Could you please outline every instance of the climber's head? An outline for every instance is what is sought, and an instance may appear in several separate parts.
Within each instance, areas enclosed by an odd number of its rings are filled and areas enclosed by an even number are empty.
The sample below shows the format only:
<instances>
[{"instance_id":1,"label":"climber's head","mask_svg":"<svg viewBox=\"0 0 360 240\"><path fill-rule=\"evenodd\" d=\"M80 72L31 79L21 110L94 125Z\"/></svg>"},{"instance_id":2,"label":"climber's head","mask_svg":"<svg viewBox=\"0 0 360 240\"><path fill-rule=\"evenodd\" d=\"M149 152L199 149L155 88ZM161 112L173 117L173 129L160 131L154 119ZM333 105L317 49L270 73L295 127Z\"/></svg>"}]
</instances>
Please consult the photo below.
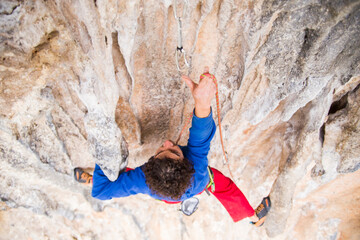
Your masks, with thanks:
<instances>
[{"instance_id":1,"label":"climber's head","mask_svg":"<svg viewBox=\"0 0 360 240\"><path fill-rule=\"evenodd\" d=\"M177 201L185 192L191 183L191 179L195 171L194 170L193 165L188 159L184 158L183 154L180 148L171 141L167 140L155 153L143 167L143 171L145 175L146 181L147 184L152 191L157 194L164 197L169 197Z\"/></svg>"},{"instance_id":2,"label":"climber's head","mask_svg":"<svg viewBox=\"0 0 360 240\"><path fill-rule=\"evenodd\" d=\"M172 158L172 159L181 161L184 157L182 152L180 148L174 142L170 140L166 140L162 145L163 146L159 147L155 153L154 158Z\"/></svg>"}]
</instances>

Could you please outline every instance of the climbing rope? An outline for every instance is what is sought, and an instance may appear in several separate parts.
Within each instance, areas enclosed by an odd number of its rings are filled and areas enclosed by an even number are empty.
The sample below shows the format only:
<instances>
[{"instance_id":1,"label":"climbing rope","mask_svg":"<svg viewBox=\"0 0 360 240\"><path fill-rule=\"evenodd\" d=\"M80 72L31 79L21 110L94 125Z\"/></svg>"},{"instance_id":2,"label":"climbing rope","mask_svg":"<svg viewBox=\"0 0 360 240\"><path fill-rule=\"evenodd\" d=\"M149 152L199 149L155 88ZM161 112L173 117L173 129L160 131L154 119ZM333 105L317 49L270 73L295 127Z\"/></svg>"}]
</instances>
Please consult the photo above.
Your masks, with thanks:
<instances>
[{"instance_id":1,"label":"climbing rope","mask_svg":"<svg viewBox=\"0 0 360 240\"><path fill-rule=\"evenodd\" d=\"M235 179L230 168L230 165L227 158L227 153L226 153L224 145L223 140L220 115L220 107L218 89L218 84L216 79L214 75L209 73L205 73L200 76L200 80L201 80L205 77L210 77L214 81L216 88L216 96L217 114L219 127L220 139L221 142L224 159L224 164L227 165L228 170L232 179ZM176 145L177 145L185 129L186 129L190 122L193 116L193 114L192 112L186 121L184 126L181 131L177 140L176 141Z\"/></svg>"},{"instance_id":2,"label":"climbing rope","mask_svg":"<svg viewBox=\"0 0 360 240\"><path fill-rule=\"evenodd\" d=\"M183 56L185 65L189 68L190 65L189 64L186 58L186 53L183 47L182 40L182 22L181 20L185 14L186 10L186 5L188 4L187 0L184 0L184 3L182 15L180 17L177 13L177 0L174 0L173 7L174 12L174 16L177 21L178 25L178 36L177 47L175 51L175 58L178 71L180 72L183 70L180 66L179 62L179 58L181 58L181 54Z\"/></svg>"}]
</instances>

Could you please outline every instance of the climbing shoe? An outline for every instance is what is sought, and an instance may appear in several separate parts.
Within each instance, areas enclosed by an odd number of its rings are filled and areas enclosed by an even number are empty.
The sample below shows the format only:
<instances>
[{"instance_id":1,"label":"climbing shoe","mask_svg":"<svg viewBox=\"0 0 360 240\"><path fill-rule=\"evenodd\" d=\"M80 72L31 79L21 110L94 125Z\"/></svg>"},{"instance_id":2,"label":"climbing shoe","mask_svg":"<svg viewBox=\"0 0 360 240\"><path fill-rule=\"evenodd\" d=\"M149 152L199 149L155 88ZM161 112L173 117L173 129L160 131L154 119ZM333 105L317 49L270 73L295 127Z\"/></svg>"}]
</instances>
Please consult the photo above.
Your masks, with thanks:
<instances>
[{"instance_id":1,"label":"climbing shoe","mask_svg":"<svg viewBox=\"0 0 360 240\"><path fill-rule=\"evenodd\" d=\"M262 226L271 207L271 202L269 196L263 199L261 203L255 210L255 212L257 216L259 219L257 222L252 222L250 223L258 227Z\"/></svg>"},{"instance_id":2,"label":"climbing shoe","mask_svg":"<svg viewBox=\"0 0 360 240\"><path fill-rule=\"evenodd\" d=\"M75 168L74 171L74 176L75 180L86 185L92 184L92 175L91 175L84 171L80 168Z\"/></svg>"}]
</instances>

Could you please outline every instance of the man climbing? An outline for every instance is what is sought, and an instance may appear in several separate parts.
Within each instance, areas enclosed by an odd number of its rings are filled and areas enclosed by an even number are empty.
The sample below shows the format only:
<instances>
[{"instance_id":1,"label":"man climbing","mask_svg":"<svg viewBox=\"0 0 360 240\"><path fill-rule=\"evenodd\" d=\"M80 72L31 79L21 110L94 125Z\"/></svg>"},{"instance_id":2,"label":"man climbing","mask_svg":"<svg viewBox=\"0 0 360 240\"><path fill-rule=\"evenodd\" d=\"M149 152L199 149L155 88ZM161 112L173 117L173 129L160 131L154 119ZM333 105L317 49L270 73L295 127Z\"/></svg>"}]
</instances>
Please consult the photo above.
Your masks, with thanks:
<instances>
[{"instance_id":1,"label":"man climbing","mask_svg":"<svg viewBox=\"0 0 360 240\"><path fill-rule=\"evenodd\" d=\"M116 181L112 182L107 178L99 166L96 163L93 177L77 167L74 171L76 180L80 182L89 184L93 181L92 196L101 200L106 200L118 197L124 197L140 193L149 195L154 198L169 203L179 203L201 193L205 190L212 193L222 204L235 222L239 221L249 216L252 223L258 226L262 225L271 206L269 197L264 198L261 204L254 210L240 190L231 179L226 177L219 171L213 168L208 167L208 161L207 156L210 149L210 143L216 131L216 126L212 116L211 102L215 95L216 91L216 87L208 68L206 67L199 84L194 83L188 76L181 77L186 83L190 90L195 101L195 108L187 146L179 146L169 140L165 141L162 146L158 148L153 156L143 165L134 169L127 168L125 172L121 173Z\"/></svg>"}]
</instances>

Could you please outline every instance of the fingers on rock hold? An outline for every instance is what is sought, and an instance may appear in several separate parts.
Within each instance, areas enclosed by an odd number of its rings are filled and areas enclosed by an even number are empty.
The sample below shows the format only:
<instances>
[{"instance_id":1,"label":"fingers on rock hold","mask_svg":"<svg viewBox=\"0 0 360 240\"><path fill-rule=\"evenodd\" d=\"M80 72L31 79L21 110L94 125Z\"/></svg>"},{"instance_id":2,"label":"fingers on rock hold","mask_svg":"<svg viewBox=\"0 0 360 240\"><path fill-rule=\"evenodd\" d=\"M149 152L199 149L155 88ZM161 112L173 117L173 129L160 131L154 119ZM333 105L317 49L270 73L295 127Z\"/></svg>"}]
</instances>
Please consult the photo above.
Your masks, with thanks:
<instances>
[{"instance_id":1,"label":"fingers on rock hold","mask_svg":"<svg viewBox=\"0 0 360 240\"><path fill-rule=\"evenodd\" d=\"M184 75L183 74L182 78L190 89L193 90L194 86L194 83L188 76Z\"/></svg>"}]
</instances>

